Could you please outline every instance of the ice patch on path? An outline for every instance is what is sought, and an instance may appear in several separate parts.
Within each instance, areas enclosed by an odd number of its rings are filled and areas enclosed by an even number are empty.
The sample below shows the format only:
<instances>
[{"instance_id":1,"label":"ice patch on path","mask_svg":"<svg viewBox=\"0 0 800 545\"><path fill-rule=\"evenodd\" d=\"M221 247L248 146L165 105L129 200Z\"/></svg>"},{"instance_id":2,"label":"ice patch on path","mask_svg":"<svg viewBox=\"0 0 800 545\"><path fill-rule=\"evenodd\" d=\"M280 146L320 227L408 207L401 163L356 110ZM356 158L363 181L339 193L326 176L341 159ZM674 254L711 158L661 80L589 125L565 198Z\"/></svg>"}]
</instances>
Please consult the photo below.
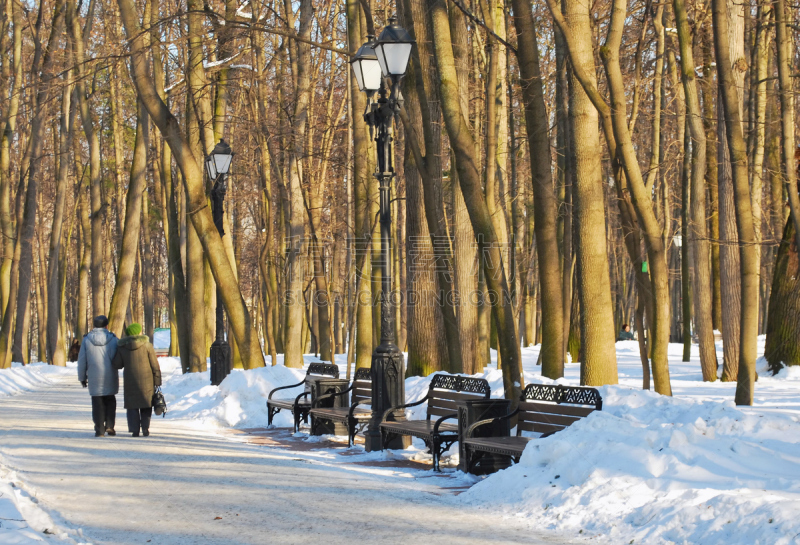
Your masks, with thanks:
<instances>
[{"instance_id":1,"label":"ice patch on path","mask_svg":"<svg viewBox=\"0 0 800 545\"><path fill-rule=\"evenodd\" d=\"M33 390L39 387L49 385L56 376L75 375L77 382L77 377L74 364L67 367L58 367L39 362L25 366L15 362L10 369L0 369L0 397L14 395L19 393Z\"/></svg>"},{"instance_id":2,"label":"ice patch on path","mask_svg":"<svg viewBox=\"0 0 800 545\"><path fill-rule=\"evenodd\" d=\"M0 542L4 545L22 545L46 543L77 543L70 537L69 533L80 535L80 530L65 530L57 525L52 519L38 504L38 499L23 488L15 472L7 468L0 458Z\"/></svg>"},{"instance_id":3,"label":"ice patch on path","mask_svg":"<svg viewBox=\"0 0 800 545\"><path fill-rule=\"evenodd\" d=\"M797 543L800 536L800 423L797 416L740 410L730 401L723 402L665 397L646 391L611 386L601 388L604 409L548 438L529 443L518 464L485 479L461 496L467 502L527 518L534 526L604 537L616 543L691 543L740 545Z\"/></svg>"},{"instance_id":4,"label":"ice patch on path","mask_svg":"<svg viewBox=\"0 0 800 545\"><path fill-rule=\"evenodd\" d=\"M303 369L290 369L283 366L266 367L245 371L235 368L219 387L210 385L210 372L181 374L179 358L159 358L164 382L162 389L168 405L167 418L195 420L200 426L245 428L267 427L268 423L266 402L271 389L297 383L306 376ZM291 414L284 411L275 416L274 425L280 427L289 427L293 425ZM293 398L304 391L302 386L278 392L276 398ZM176 369L174 360L178 360Z\"/></svg>"}]
</instances>

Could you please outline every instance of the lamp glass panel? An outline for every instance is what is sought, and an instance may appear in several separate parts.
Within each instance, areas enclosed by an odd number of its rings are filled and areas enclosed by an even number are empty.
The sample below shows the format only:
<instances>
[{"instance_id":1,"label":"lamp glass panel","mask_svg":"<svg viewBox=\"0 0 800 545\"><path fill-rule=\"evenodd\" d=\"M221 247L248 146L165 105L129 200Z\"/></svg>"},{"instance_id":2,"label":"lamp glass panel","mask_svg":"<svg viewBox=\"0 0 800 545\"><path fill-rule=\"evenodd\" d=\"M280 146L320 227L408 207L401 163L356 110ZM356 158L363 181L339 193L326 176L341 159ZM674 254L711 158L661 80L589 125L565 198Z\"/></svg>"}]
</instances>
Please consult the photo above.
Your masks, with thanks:
<instances>
[{"instance_id":1,"label":"lamp glass panel","mask_svg":"<svg viewBox=\"0 0 800 545\"><path fill-rule=\"evenodd\" d=\"M388 43L382 44L386 63L386 72L390 75L401 76L405 74L412 47L412 43Z\"/></svg>"},{"instance_id":2,"label":"lamp glass panel","mask_svg":"<svg viewBox=\"0 0 800 545\"><path fill-rule=\"evenodd\" d=\"M361 67L362 60L359 59L352 62L351 64L355 78L356 78L359 90L363 91L365 90L364 85L364 80Z\"/></svg>"},{"instance_id":3,"label":"lamp glass panel","mask_svg":"<svg viewBox=\"0 0 800 545\"><path fill-rule=\"evenodd\" d=\"M362 59L360 62L363 81L363 85L362 90L371 91L376 91L380 88L382 76L382 71L379 62L374 59Z\"/></svg>"},{"instance_id":4,"label":"lamp glass panel","mask_svg":"<svg viewBox=\"0 0 800 545\"><path fill-rule=\"evenodd\" d=\"M233 154L213 154L214 159L216 171L221 174L227 174L230 167L231 162Z\"/></svg>"},{"instance_id":5,"label":"lamp glass panel","mask_svg":"<svg viewBox=\"0 0 800 545\"><path fill-rule=\"evenodd\" d=\"M388 70L388 68L384 54L384 44L380 43L375 47L375 51L379 64L380 68L384 77L388 77L392 74Z\"/></svg>"},{"instance_id":6,"label":"lamp glass panel","mask_svg":"<svg viewBox=\"0 0 800 545\"><path fill-rule=\"evenodd\" d=\"M217 176L217 172L216 168L215 161L212 154L212 156L207 157L205 162L208 175L210 180L215 180Z\"/></svg>"}]
</instances>

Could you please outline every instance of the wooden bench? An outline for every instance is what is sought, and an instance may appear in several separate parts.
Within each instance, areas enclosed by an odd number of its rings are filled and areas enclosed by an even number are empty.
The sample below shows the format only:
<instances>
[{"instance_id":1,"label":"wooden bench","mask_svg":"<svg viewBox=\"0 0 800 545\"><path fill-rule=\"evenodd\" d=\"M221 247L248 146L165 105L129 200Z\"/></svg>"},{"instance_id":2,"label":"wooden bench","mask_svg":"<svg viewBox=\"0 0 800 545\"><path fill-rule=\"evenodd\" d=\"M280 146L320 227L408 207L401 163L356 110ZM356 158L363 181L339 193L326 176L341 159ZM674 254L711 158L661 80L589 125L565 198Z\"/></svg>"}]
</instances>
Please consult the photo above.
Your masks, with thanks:
<instances>
[{"instance_id":1,"label":"wooden bench","mask_svg":"<svg viewBox=\"0 0 800 545\"><path fill-rule=\"evenodd\" d=\"M380 426L384 449L393 436L406 435L420 438L426 443L433 457L434 470L439 471L439 460L442 454L449 449L452 444L458 441L458 426L454 423L446 423L445 420L457 418L457 402L463 400L488 399L490 395L490 386L485 379L442 374L437 374L432 377L427 395L419 401L391 408L384 412ZM426 420L389 420L395 411L419 405L428 401ZM436 418L433 422L430 417Z\"/></svg>"},{"instance_id":2,"label":"wooden bench","mask_svg":"<svg viewBox=\"0 0 800 545\"><path fill-rule=\"evenodd\" d=\"M465 466L470 471L484 454L494 454L510 456L517 462L528 443L535 438L522 436L522 432L532 432L540 434L538 438L546 437L564 429L576 421L602 408L602 399L598 391L594 388L553 385L529 384L523 391L518 409L502 417L483 420L476 422L469 427L463 440L467 459ZM516 436L488 437L475 437L476 430L483 426L509 421L514 417L518 418Z\"/></svg>"},{"instance_id":3,"label":"wooden bench","mask_svg":"<svg viewBox=\"0 0 800 545\"><path fill-rule=\"evenodd\" d=\"M321 421L325 421L346 426L348 437L348 447L352 446L356 433L362 432L368 424L372 414L371 410L363 407L362 405L372 404L372 387L371 372L369 368L358 368L351 386L341 392L322 395L313 401L313 405L310 411L311 421L311 435L318 435ZM337 397L344 396L350 394L350 407L329 407L323 406L331 403Z\"/></svg>"},{"instance_id":4,"label":"wooden bench","mask_svg":"<svg viewBox=\"0 0 800 545\"><path fill-rule=\"evenodd\" d=\"M293 385L279 387L272 390L269 394L267 402L268 414L268 423L271 427L274 416L283 409L291 411L294 417L294 431L298 432L301 418L305 424L308 422L308 415L311 408L310 391L308 384L309 379L316 377L326 377L339 378L339 373L338 366L334 364L321 362L314 362L309 365L306 375L303 381ZM281 399L273 399L273 395L280 390L295 388L302 385L306 385L305 391L293 398Z\"/></svg>"}]
</instances>

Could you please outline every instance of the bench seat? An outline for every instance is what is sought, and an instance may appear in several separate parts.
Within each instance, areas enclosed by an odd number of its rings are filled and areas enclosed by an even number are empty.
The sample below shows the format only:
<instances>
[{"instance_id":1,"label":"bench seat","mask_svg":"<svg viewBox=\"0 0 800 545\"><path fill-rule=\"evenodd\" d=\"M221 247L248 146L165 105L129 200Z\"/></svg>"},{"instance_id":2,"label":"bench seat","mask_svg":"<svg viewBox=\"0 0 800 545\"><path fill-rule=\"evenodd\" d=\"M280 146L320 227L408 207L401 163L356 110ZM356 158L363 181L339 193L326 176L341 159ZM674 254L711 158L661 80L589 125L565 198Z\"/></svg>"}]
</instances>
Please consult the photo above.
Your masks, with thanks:
<instances>
[{"instance_id":1,"label":"bench seat","mask_svg":"<svg viewBox=\"0 0 800 545\"><path fill-rule=\"evenodd\" d=\"M382 423L381 427L388 433L395 433L399 435L410 435L424 439L430 439L433 437L436 421L428 420L411 420L409 421L390 421ZM438 428L439 433L457 433L458 429L457 425L446 422L442 422Z\"/></svg>"},{"instance_id":2,"label":"bench seat","mask_svg":"<svg viewBox=\"0 0 800 545\"><path fill-rule=\"evenodd\" d=\"M320 377L326 377L339 378L339 370L337 365L323 362L313 362L309 366L304 380L296 384L279 387L274 389L270 392L266 403L268 411L268 425L271 426L275 415L282 410L287 410L292 413L294 421L294 432L299 431L300 421L307 423L309 412L312 407L307 381L315 376ZM306 390L302 393L293 398L277 398L273 399L273 395L279 391L298 387L306 384Z\"/></svg>"},{"instance_id":3,"label":"bench seat","mask_svg":"<svg viewBox=\"0 0 800 545\"><path fill-rule=\"evenodd\" d=\"M533 439L528 437L514 436L506 437L470 438L464 440L466 448L472 451L478 451L511 456L517 459L520 457L526 446Z\"/></svg>"},{"instance_id":4,"label":"bench seat","mask_svg":"<svg viewBox=\"0 0 800 545\"><path fill-rule=\"evenodd\" d=\"M486 379L443 374L437 374L432 377L427 395L419 401L391 408L384 413L380 426L384 449L393 438L399 436L411 436L424 440L432 455L434 470L439 471L440 456L459 440L458 427L456 421L459 401L486 399L490 398L490 387ZM419 405L428 402L425 420L402 420L403 409Z\"/></svg>"},{"instance_id":5,"label":"bench seat","mask_svg":"<svg viewBox=\"0 0 800 545\"><path fill-rule=\"evenodd\" d=\"M352 446L356 433L365 429L372 417L372 410L364 406L372 403L372 385L371 372L369 368L358 368L356 372L352 383L350 387L340 392L325 394L314 401L314 406L310 408L309 413L311 417L311 435L318 435L322 433L320 428L324 429L323 422L346 425L348 437L348 446ZM351 403L349 407L319 406L323 404L332 403L335 398L347 395L351 395Z\"/></svg>"},{"instance_id":6,"label":"bench seat","mask_svg":"<svg viewBox=\"0 0 800 545\"><path fill-rule=\"evenodd\" d=\"M467 471L472 472L483 458L490 459L492 455L510 456L514 461L518 462L527 444L536 438L522 436L523 432L537 433L541 439L562 430L579 420L602 408L602 399L598 391L593 388L556 385L529 384L522 393L518 408L509 414L476 422L469 427L462 438ZM516 423L517 432L515 436L491 436L493 428L484 426L508 421L512 425L506 427L506 431ZM496 466L488 465L495 470Z\"/></svg>"}]
</instances>

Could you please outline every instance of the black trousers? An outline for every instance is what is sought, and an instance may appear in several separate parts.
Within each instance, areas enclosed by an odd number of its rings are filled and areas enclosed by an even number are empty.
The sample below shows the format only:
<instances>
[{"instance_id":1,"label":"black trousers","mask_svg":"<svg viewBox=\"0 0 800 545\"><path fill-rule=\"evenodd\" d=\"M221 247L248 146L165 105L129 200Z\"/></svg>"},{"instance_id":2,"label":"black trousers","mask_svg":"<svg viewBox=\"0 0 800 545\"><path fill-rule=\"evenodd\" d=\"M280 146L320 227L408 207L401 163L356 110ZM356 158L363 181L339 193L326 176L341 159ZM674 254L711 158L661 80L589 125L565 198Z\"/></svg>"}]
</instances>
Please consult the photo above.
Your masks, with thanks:
<instances>
[{"instance_id":1,"label":"black trousers","mask_svg":"<svg viewBox=\"0 0 800 545\"><path fill-rule=\"evenodd\" d=\"M115 395L108 395L104 396L92 396L92 417L95 427L95 433L103 433L108 429L114 429L115 423L116 405L116 399Z\"/></svg>"},{"instance_id":2,"label":"black trousers","mask_svg":"<svg viewBox=\"0 0 800 545\"><path fill-rule=\"evenodd\" d=\"M142 432L148 431L149 429L152 413L152 407L147 408L135 409L127 409L127 413L128 431L132 433L139 433L141 427Z\"/></svg>"}]
</instances>

